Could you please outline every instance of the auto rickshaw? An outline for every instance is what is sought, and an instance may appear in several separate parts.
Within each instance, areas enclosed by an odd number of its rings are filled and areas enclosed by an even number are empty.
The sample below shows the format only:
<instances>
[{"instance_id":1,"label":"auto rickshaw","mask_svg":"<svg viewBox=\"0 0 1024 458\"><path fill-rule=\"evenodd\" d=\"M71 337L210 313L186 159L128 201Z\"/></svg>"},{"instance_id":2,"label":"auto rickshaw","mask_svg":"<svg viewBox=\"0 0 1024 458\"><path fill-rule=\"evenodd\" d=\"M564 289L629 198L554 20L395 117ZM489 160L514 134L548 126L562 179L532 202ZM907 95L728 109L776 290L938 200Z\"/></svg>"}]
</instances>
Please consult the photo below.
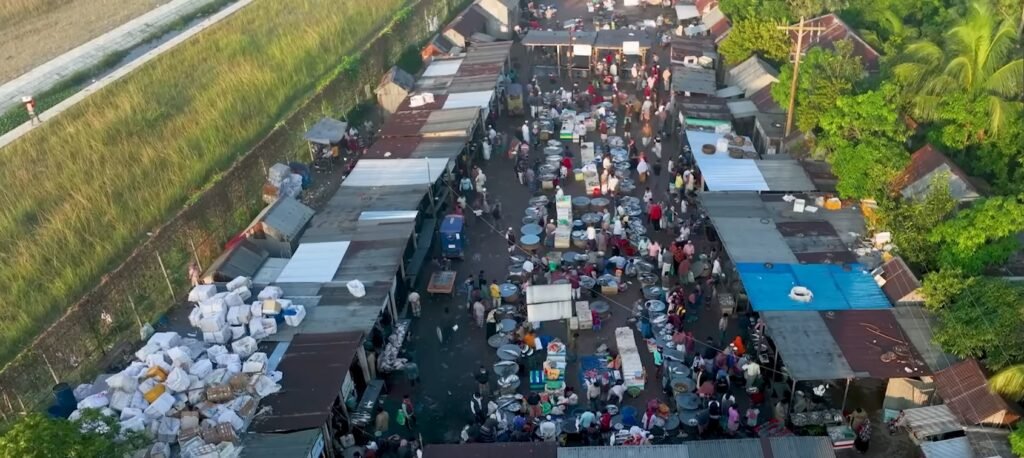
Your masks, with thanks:
<instances>
[{"instance_id":1,"label":"auto rickshaw","mask_svg":"<svg viewBox=\"0 0 1024 458\"><path fill-rule=\"evenodd\" d=\"M446 258L463 258L466 240L464 229L464 215L450 214L445 216L440 226L439 235L441 246L441 255Z\"/></svg>"},{"instance_id":2,"label":"auto rickshaw","mask_svg":"<svg viewBox=\"0 0 1024 458\"><path fill-rule=\"evenodd\" d=\"M506 104L510 116L520 116L525 115L523 95L523 86L520 84L514 83L508 85L506 93Z\"/></svg>"}]
</instances>

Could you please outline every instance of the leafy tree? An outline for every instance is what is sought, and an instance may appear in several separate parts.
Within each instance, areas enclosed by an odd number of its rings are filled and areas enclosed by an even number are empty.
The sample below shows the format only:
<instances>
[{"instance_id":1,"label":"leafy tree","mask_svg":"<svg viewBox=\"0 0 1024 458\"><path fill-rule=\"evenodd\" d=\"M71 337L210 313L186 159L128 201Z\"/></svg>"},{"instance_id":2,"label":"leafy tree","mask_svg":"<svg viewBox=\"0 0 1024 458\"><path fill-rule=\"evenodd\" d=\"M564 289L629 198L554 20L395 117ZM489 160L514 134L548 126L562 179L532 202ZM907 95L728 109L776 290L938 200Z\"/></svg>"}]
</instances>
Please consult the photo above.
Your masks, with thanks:
<instances>
[{"instance_id":1,"label":"leafy tree","mask_svg":"<svg viewBox=\"0 0 1024 458\"><path fill-rule=\"evenodd\" d=\"M837 190L844 198L881 198L889 194L890 184L903 168L908 160L908 155L903 146L907 133L901 123L895 106L888 101L884 90L872 91L858 95L842 95L832 100L830 106L819 113L817 122L821 130L819 151L825 152L833 172L839 179Z\"/></svg>"},{"instance_id":2,"label":"leafy tree","mask_svg":"<svg viewBox=\"0 0 1024 458\"><path fill-rule=\"evenodd\" d=\"M1024 457L1024 423L1020 423L1009 436L1009 440L1012 452L1019 457Z\"/></svg>"},{"instance_id":3,"label":"leafy tree","mask_svg":"<svg viewBox=\"0 0 1024 458\"><path fill-rule=\"evenodd\" d=\"M926 274L922 283L923 291L925 298L925 307L931 310L936 311L952 303L967 289L973 287L978 277L966 276L960 269L943 269Z\"/></svg>"},{"instance_id":4,"label":"leafy tree","mask_svg":"<svg viewBox=\"0 0 1024 458\"><path fill-rule=\"evenodd\" d=\"M971 4L967 17L957 26L948 31L941 42L926 40L917 42L907 47L899 64L894 67L894 75L910 91L913 113L919 120L930 121L940 119L943 111L955 111L954 107L973 107L972 101L980 101L986 108L979 113L975 108L971 110L973 122L968 126L976 131L973 136L979 138L997 135L1015 118L1022 106L1020 98L1024 91L1024 62L1018 41L1020 34L1017 30L1015 18L996 15L988 1L980 0ZM968 102L942 101L959 93L965 94Z\"/></svg>"},{"instance_id":5,"label":"leafy tree","mask_svg":"<svg viewBox=\"0 0 1024 458\"><path fill-rule=\"evenodd\" d=\"M990 388L995 392L1001 395L1018 402L1024 399L1024 364L1016 364L1003 369L991 377L989 381Z\"/></svg>"},{"instance_id":6,"label":"leafy tree","mask_svg":"<svg viewBox=\"0 0 1024 458\"><path fill-rule=\"evenodd\" d=\"M984 268L1004 262L1019 247L1015 235L1024 230L1024 206L1013 196L998 196L981 200L968 209L958 213L955 217L940 224L929 235L929 239L940 247L936 257L941 268L959 268L968 273L975 274L980 273Z\"/></svg>"},{"instance_id":7,"label":"leafy tree","mask_svg":"<svg viewBox=\"0 0 1024 458\"><path fill-rule=\"evenodd\" d=\"M801 16L803 16L809 19L823 13L833 12L837 12L848 6L848 0L788 0L790 7L797 19Z\"/></svg>"},{"instance_id":8,"label":"leafy tree","mask_svg":"<svg viewBox=\"0 0 1024 458\"><path fill-rule=\"evenodd\" d=\"M836 43L835 51L819 48L811 48L802 59L796 93L795 124L801 131L811 133L818 127L819 116L835 104L841 96L852 94L855 86L866 75L858 56L854 56L852 43L844 40ZM788 107L793 71L793 64L786 64L780 72L779 83L774 85L771 92L773 99L782 107Z\"/></svg>"},{"instance_id":9,"label":"leafy tree","mask_svg":"<svg viewBox=\"0 0 1024 458\"><path fill-rule=\"evenodd\" d=\"M946 351L963 358L972 357L985 360L986 366L997 370L1024 360L1024 296L1018 286L1001 279L982 277L975 280L950 303L938 312L939 323L934 336L935 341Z\"/></svg>"},{"instance_id":10,"label":"leafy tree","mask_svg":"<svg viewBox=\"0 0 1024 458\"><path fill-rule=\"evenodd\" d=\"M136 432L129 432L122 434L119 423L116 418L104 416L98 410L90 409L82 412L82 417L75 421L51 418L38 413L32 413L22 418L0 438L0 456L30 458L64 457L69 458L99 458L123 456L144 446L146 442L145 436Z\"/></svg>"},{"instance_id":11,"label":"leafy tree","mask_svg":"<svg viewBox=\"0 0 1024 458\"><path fill-rule=\"evenodd\" d=\"M742 19L735 22L730 32L719 46L718 51L729 65L737 64L756 54L767 61L776 65L787 60L791 46L788 35L785 31L777 28L782 23L759 19Z\"/></svg>"},{"instance_id":12,"label":"leafy tree","mask_svg":"<svg viewBox=\"0 0 1024 458\"><path fill-rule=\"evenodd\" d=\"M768 0L764 1L750 0L722 0L719 4L721 11L728 17L734 21L742 20L757 19L782 23L791 22L793 18L789 5L785 0Z\"/></svg>"},{"instance_id":13,"label":"leafy tree","mask_svg":"<svg viewBox=\"0 0 1024 458\"><path fill-rule=\"evenodd\" d=\"M934 179L925 198L917 201L890 199L883 199L880 204L878 213L880 226L893 234L893 240L900 255L910 263L925 270L929 270L935 267L935 256L938 249L937 245L928 238L928 233L954 211L957 202L952 198L947 177L939 176Z\"/></svg>"}]
</instances>

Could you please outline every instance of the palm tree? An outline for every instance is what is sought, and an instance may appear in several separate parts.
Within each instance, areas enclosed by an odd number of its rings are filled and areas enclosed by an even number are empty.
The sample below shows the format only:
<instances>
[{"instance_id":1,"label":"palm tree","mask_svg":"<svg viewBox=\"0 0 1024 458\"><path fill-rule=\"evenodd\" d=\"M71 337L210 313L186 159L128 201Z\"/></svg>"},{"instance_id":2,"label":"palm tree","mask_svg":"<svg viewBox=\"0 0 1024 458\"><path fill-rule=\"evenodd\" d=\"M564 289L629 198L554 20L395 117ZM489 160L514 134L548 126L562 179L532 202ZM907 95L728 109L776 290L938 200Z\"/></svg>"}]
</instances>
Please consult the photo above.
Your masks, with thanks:
<instances>
[{"instance_id":1,"label":"palm tree","mask_svg":"<svg viewBox=\"0 0 1024 458\"><path fill-rule=\"evenodd\" d=\"M989 383L991 390L995 392L1015 401L1019 401L1024 400L1024 364L1019 364L1004 368L990 378Z\"/></svg>"},{"instance_id":2,"label":"palm tree","mask_svg":"<svg viewBox=\"0 0 1024 458\"><path fill-rule=\"evenodd\" d=\"M895 75L914 95L912 106L915 115L923 120L932 120L941 97L954 91L962 91L974 101L984 101L990 112L989 134L996 135L1021 107L1020 97L1024 92L1024 60L1021 56L1015 19L997 14L986 0L972 2L965 21L947 32L942 44L929 41L920 41L908 46L894 70Z\"/></svg>"}]
</instances>

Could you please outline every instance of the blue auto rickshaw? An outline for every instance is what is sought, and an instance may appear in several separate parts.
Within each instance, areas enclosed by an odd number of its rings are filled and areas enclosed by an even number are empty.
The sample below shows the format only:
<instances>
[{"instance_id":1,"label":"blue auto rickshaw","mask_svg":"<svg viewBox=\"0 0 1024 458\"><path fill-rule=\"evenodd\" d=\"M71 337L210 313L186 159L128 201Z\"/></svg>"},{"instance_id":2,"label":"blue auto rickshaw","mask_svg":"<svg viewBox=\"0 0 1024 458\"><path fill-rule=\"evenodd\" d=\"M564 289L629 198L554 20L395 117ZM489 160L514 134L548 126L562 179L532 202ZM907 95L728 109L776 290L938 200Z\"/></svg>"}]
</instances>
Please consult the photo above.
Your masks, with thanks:
<instances>
[{"instance_id":1,"label":"blue auto rickshaw","mask_svg":"<svg viewBox=\"0 0 1024 458\"><path fill-rule=\"evenodd\" d=\"M448 258L463 258L466 240L464 229L464 215L450 214L444 217L439 230L442 256Z\"/></svg>"}]
</instances>

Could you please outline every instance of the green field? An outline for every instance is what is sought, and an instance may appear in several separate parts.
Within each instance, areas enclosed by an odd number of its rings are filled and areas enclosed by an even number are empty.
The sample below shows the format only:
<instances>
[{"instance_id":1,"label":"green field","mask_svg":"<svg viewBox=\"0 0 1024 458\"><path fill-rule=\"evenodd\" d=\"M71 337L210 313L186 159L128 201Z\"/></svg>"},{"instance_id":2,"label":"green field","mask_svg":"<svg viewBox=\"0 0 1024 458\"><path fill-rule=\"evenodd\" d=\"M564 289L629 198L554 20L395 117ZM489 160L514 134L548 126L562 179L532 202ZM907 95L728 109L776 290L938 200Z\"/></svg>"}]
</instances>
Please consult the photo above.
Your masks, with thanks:
<instances>
[{"instance_id":1,"label":"green field","mask_svg":"<svg viewBox=\"0 0 1024 458\"><path fill-rule=\"evenodd\" d=\"M356 2L353 8L328 0L258 0L223 23L185 43L53 119L0 152L0 286L0 301L7 305L5 317L0 323L0 364L10 361L25 345L130 252L147 235L255 143L291 109L337 68L345 56L366 43L403 4L403 0Z\"/></svg>"}]
</instances>

